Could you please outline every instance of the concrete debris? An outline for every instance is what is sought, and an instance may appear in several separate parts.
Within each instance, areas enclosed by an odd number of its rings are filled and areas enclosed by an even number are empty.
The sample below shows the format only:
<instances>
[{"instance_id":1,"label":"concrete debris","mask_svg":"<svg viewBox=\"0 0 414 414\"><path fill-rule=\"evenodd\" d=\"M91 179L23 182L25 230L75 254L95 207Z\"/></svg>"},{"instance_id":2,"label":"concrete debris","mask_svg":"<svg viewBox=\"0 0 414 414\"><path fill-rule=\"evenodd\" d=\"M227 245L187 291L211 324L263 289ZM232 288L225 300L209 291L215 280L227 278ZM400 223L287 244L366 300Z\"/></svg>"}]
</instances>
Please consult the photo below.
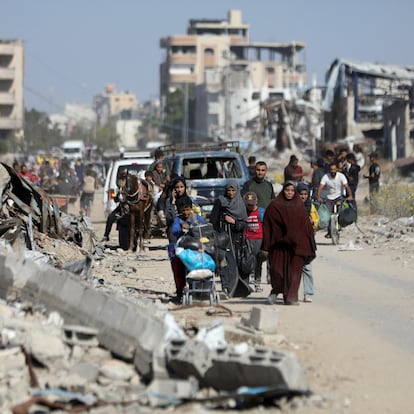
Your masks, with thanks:
<instances>
[{"instance_id":1,"label":"concrete debris","mask_svg":"<svg viewBox=\"0 0 414 414\"><path fill-rule=\"evenodd\" d=\"M280 386L288 392L292 390L307 392L308 388L302 369L293 355L247 344L229 345L225 340L223 326L218 322L200 330L192 340L183 332L164 305L141 298L132 299L98 290L71 272L38 265L25 258L0 255L0 273L5 276L0 279L0 291L2 299L26 305L11 311L2 312L0 317L1 339L0 365L7 368L0 378L0 385L14 383L18 392L1 394L0 405L4 413L13 406L27 412L15 405L26 398L26 403L67 409L70 405L63 390L83 396L98 396L94 403L77 400L85 406L131 402L155 406L175 405L194 400L202 400L204 390L211 389L217 392L235 392L242 387L271 387ZM39 309L31 323L25 323L25 310ZM22 347L33 360L35 375L31 376ZM38 385L31 394L33 378ZM102 347L111 352L97 352Z\"/></svg>"},{"instance_id":2,"label":"concrete debris","mask_svg":"<svg viewBox=\"0 0 414 414\"><path fill-rule=\"evenodd\" d=\"M362 248L361 246L357 246L351 241L348 242L348 243L344 245L340 245L338 248L338 251L353 251L362 250Z\"/></svg>"},{"instance_id":3,"label":"concrete debris","mask_svg":"<svg viewBox=\"0 0 414 414\"><path fill-rule=\"evenodd\" d=\"M278 319L279 317L278 310L275 308L265 308L253 307L251 311L249 319L242 318L239 327L253 333L276 334L277 332Z\"/></svg>"},{"instance_id":4,"label":"concrete debris","mask_svg":"<svg viewBox=\"0 0 414 414\"><path fill-rule=\"evenodd\" d=\"M246 344L235 346L228 346L211 350L206 345L195 340L188 340L184 342L175 342L170 344L167 350L167 366L175 377L183 379L191 377L196 377L202 387L210 387L216 390L233 391L245 386L250 387L269 387L278 385L286 388L306 391L308 388L304 373L296 358L291 354L259 347L252 347Z\"/></svg>"},{"instance_id":5,"label":"concrete debris","mask_svg":"<svg viewBox=\"0 0 414 414\"><path fill-rule=\"evenodd\" d=\"M63 328L64 338L64 342L71 345L77 345L81 347L85 347L98 346L99 344L98 339L97 341L98 330L89 327L76 325L65 325Z\"/></svg>"}]
</instances>

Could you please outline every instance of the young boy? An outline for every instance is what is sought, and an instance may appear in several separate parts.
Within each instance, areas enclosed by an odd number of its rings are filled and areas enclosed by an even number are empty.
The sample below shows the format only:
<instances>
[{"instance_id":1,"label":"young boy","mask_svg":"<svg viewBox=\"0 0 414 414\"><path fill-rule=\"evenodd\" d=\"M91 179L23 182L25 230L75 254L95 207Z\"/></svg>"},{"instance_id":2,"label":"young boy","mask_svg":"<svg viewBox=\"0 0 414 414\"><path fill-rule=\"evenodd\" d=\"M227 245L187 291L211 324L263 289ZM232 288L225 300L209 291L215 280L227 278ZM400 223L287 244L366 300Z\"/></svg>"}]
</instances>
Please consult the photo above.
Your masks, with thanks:
<instances>
[{"instance_id":1,"label":"young boy","mask_svg":"<svg viewBox=\"0 0 414 414\"><path fill-rule=\"evenodd\" d=\"M205 223L205 220L200 216L194 213L192 209L192 200L187 196L182 196L177 201L176 207L179 214L174 220L172 227L172 232L175 237L180 238L184 233L188 232L191 227L197 224ZM176 297L175 299L176 303L181 303L183 292L186 282L186 271L184 265L178 257L174 255L172 259L172 265L176 290Z\"/></svg>"},{"instance_id":2,"label":"young boy","mask_svg":"<svg viewBox=\"0 0 414 414\"><path fill-rule=\"evenodd\" d=\"M264 208L259 208L257 196L254 192L247 192L244 196L244 200L248 216L247 221L247 225L245 231L245 237L250 246L252 252L256 259L256 264L254 272L254 283L256 292L262 292L263 290L261 286L262 266L262 258L260 254L263 236L263 225L262 225L264 214Z\"/></svg>"},{"instance_id":3,"label":"young boy","mask_svg":"<svg viewBox=\"0 0 414 414\"><path fill-rule=\"evenodd\" d=\"M193 225L205 223L205 220L199 215L193 212L193 206L191 198L187 196L182 196L177 202L177 209L179 214L174 220L172 228L172 232L177 238L181 236L189 230Z\"/></svg>"}]
</instances>

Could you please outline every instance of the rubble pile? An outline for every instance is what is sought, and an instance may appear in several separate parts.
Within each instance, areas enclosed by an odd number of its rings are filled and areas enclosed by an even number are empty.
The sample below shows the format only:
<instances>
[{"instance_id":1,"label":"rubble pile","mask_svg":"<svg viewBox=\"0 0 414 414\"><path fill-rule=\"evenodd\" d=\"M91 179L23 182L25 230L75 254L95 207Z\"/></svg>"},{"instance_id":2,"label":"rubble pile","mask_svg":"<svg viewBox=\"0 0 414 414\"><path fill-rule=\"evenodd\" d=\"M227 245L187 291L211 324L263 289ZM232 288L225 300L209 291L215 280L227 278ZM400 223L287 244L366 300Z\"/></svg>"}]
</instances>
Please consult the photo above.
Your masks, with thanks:
<instances>
[{"instance_id":1,"label":"rubble pile","mask_svg":"<svg viewBox=\"0 0 414 414\"><path fill-rule=\"evenodd\" d=\"M1 183L3 188L2 219L6 231L1 234L0 283L1 316L0 321L0 406L3 413L46 412L50 410L100 412L136 412L144 407L173 406L189 402L223 406L235 403L239 405L276 404L281 397L310 395L304 372L293 354L244 344L234 345L224 340L224 327L219 324L202 336L188 336L176 323L167 306L146 296L131 295L128 287L104 282L110 267L110 272L123 275L136 272L137 263L130 265L125 261L125 252L113 252L97 244L88 218L79 219L62 214L46 194L22 180L8 167L3 164ZM16 232L19 237L9 237ZM94 273L99 268L99 277Z\"/></svg>"},{"instance_id":2,"label":"rubble pile","mask_svg":"<svg viewBox=\"0 0 414 414\"><path fill-rule=\"evenodd\" d=\"M89 412L98 407L110 405L112 412L130 412L131 406L164 406L191 403L227 404L230 400L242 405L248 400L250 404L275 404L281 396L310 395L302 367L293 354L246 344L229 344L225 339L223 326L219 323L199 331L194 337L189 336L179 327L166 307L160 303L155 303L144 297L134 299L99 291L87 280L83 280L70 272L57 270L47 265L37 266L30 261L11 256L0 256L0 273L6 276L0 280L0 297L7 300L1 303L0 333L0 361L4 361L0 379L0 406L3 412L25 413L34 404L67 410L74 409L75 402ZM15 392L8 392L10 387L14 387Z\"/></svg>"},{"instance_id":3,"label":"rubble pile","mask_svg":"<svg viewBox=\"0 0 414 414\"><path fill-rule=\"evenodd\" d=\"M392 221L386 217L380 216L360 216L356 225L352 225L346 228L348 238L352 239L362 247L367 245L379 248L385 246L393 250L398 250L407 254L407 258L414 258L412 247L414 240L414 216L402 218Z\"/></svg>"}]
</instances>

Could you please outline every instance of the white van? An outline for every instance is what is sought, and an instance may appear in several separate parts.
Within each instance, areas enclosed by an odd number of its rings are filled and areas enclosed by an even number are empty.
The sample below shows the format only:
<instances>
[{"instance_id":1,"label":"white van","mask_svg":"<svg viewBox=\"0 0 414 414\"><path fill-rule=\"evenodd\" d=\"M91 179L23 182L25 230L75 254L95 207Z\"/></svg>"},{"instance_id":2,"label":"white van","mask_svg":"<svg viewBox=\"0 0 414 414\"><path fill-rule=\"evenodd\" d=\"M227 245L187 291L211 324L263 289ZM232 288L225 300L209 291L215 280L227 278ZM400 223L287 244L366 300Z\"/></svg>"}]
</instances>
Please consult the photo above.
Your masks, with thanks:
<instances>
[{"instance_id":1,"label":"white van","mask_svg":"<svg viewBox=\"0 0 414 414\"><path fill-rule=\"evenodd\" d=\"M63 143L62 148L65 157L70 160L83 159L85 154L85 146L83 141L81 140L68 140Z\"/></svg>"},{"instance_id":2,"label":"white van","mask_svg":"<svg viewBox=\"0 0 414 414\"><path fill-rule=\"evenodd\" d=\"M117 204L114 200L117 192L117 176L121 170L126 170L140 176L140 178L144 178L145 172L153 162L150 152L137 152L125 154L123 159L113 161L109 167L104 188L103 200L104 210L106 217L116 208ZM132 158L128 157L132 156Z\"/></svg>"}]
</instances>

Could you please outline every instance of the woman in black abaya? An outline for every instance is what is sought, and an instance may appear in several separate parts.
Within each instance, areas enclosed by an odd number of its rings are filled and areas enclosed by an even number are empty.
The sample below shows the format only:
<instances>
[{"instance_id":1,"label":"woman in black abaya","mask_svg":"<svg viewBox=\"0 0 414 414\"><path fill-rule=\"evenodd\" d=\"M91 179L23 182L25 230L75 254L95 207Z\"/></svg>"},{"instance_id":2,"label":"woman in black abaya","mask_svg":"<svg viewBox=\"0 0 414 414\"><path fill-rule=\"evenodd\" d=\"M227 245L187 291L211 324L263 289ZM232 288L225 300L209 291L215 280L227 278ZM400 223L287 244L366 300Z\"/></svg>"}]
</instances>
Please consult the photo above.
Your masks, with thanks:
<instances>
[{"instance_id":1,"label":"woman in black abaya","mask_svg":"<svg viewBox=\"0 0 414 414\"><path fill-rule=\"evenodd\" d=\"M237 181L231 180L226 187L226 191L224 196L219 196L215 203L209 219L215 230L220 232L224 231L230 236L230 243L226 253L225 259L220 271L221 282L223 291L229 296L239 296L244 297L248 296L251 291L247 280L241 279L238 267L238 259L242 243L244 239L243 234L246 226L247 218L247 214L245 205L240 193L240 188Z\"/></svg>"}]
</instances>

